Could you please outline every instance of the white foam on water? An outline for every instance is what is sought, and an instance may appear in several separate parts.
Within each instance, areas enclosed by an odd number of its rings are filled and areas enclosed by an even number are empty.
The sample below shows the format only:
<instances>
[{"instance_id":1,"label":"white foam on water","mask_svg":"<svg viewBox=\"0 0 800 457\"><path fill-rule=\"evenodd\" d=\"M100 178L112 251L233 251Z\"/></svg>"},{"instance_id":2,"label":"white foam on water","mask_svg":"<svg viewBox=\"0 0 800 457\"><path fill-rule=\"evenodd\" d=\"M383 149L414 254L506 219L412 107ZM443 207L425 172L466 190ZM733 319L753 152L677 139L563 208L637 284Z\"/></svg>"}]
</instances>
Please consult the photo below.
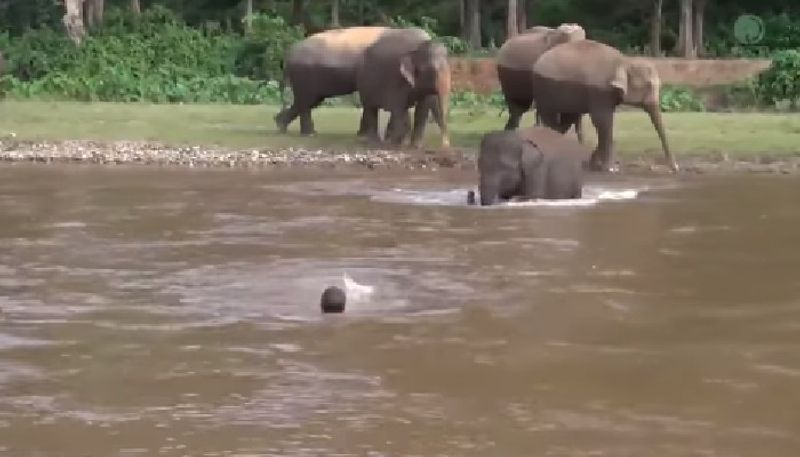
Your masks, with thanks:
<instances>
[{"instance_id":1,"label":"white foam on water","mask_svg":"<svg viewBox=\"0 0 800 457\"><path fill-rule=\"evenodd\" d=\"M624 201L636 199L643 188L613 188L586 186L583 192L583 197L579 199L524 201L512 201L500 203L496 207L589 207L605 201ZM443 206L467 206L467 192L472 189L465 188L442 190L416 190L395 188L390 191L379 192L370 198L374 201L407 204ZM476 198L480 197L476 189Z\"/></svg>"}]
</instances>

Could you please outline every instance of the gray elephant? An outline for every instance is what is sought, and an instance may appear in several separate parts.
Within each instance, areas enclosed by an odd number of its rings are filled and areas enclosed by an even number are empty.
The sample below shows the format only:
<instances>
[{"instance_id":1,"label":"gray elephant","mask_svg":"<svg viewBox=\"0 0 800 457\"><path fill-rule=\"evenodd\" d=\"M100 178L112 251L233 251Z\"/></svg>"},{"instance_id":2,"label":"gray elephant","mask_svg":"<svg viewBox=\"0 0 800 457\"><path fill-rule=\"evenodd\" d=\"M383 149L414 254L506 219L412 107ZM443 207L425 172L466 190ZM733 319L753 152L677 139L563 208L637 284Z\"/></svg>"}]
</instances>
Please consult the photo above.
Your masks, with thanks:
<instances>
[{"instance_id":1,"label":"gray elephant","mask_svg":"<svg viewBox=\"0 0 800 457\"><path fill-rule=\"evenodd\" d=\"M546 127L534 126L517 131L497 131L488 133L482 138L478 160L480 205L487 206L515 198L528 199L576 199L582 197L583 175L583 164L590 156L590 150L576 141ZM468 203L474 203L475 197L471 192L468 196Z\"/></svg>"},{"instance_id":2,"label":"gray elephant","mask_svg":"<svg viewBox=\"0 0 800 457\"><path fill-rule=\"evenodd\" d=\"M359 26L325 31L310 36L290 47L284 60L284 74L281 83L281 92L283 97L284 86L287 81L292 90L294 99L290 108L285 106L275 117L276 126L284 134L289 126L299 115L302 135L311 135L315 133L311 110L318 106L327 98L353 93L356 89L356 71L364 51L391 28L375 26ZM364 133L363 115L359 134Z\"/></svg>"},{"instance_id":3,"label":"gray elephant","mask_svg":"<svg viewBox=\"0 0 800 457\"><path fill-rule=\"evenodd\" d=\"M443 146L449 146L449 137L446 119L451 85L451 77L447 49L440 43L433 41L427 33L420 29L411 28L392 30L386 33L365 51L357 72L357 86L363 109L364 122L367 137L374 141L381 141L378 132L378 110L385 110L391 113L385 136L388 141L396 145L402 144L410 129L409 108L415 107L413 130L411 134L411 145L420 146L427 122L428 111L432 111L441 131Z\"/></svg>"},{"instance_id":4,"label":"gray elephant","mask_svg":"<svg viewBox=\"0 0 800 457\"><path fill-rule=\"evenodd\" d=\"M505 100L509 110L509 119L504 129L513 130L518 128L520 119L531 107L533 100L532 86L533 82L533 66L543 53L560 44L570 42L583 40L587 37L583 28L576 24L563 24L555 29L543 26L537 26L527 29L524 33L509 39L499 49L496 60L498 77ZM575 125L576 133L581 143L583 139L581 124L579 118ZM537 112L536 124L539 124L539 117Z\"/></svg>"},{"instance_id":5,"label":"gray elephant","mask_svg":"<svg viewBox=\"0 0 800 457\"><path fill-rule=\"evenodd\" d=\"M649 61L625 56L615 48L592 40L583 40L563 44L553 48L543 54L533 67L533 87L534 100L544 124L562 133L566 131L571 123L584 114L589 114L598 134L598 146L591 159L592 169L612 170L613 136L614 115L618 105L623 104L640 107L648 113L661 141L666 162L674 172L679 169L669 148L660 109L660 79L656 69Z\"/></svg>"}]
</instances>

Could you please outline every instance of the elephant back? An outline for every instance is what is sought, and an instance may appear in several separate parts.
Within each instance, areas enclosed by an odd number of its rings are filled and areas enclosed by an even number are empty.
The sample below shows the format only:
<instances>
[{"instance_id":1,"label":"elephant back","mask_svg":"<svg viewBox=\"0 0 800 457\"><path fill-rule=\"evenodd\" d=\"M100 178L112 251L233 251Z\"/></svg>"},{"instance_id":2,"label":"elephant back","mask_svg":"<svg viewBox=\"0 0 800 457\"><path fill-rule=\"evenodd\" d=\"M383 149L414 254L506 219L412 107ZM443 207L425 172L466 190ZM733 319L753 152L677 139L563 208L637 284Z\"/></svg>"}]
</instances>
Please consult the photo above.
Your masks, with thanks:
<instances>
[{"instance_id":1,"label":"elephant back","mask_svg":"<svg viewBox=\"0 0 800 457\"><path fill-rule=\"evenodd\" d=\"M545 52L533 66L534 76L557 82L580 84L605 88L614 77L618 68L624 64L625 56L617 49L602 43L587 39L561 44Z\"/></svg>"},{"instance_id":2,"label":"elephant back","mask_svg":"<svg viewBox=\"0 0 800 457\"><path fill-rule=\"evenodd\" d=\"M531 71L533 64L548 50L563 43L585 39L585 30L577 24L562 24L557 29L541 26L536 26L529 29L524 33L508 39L499 49L496 61L497 65L510 69Z\"/></svg>"},{"instance_id":3,"label":"elephant back","mask_svg":"<svg viewBox=\"0 0 800 457\"><path fill-rule=\"evenodd\" d=\"M549 128L542 126L532 126L518 130L520 136L534 144L545 153L550 154L564 154L579 158L583 161L587 160L591 157L592 151L588 148L574 139Z\"/></svg>"},{"instance_id":4,"label":"elephant back","mask_svg":"<svg viewBox=\"0 0 800 457\"><path fill-rule=\"evenodd\" d=\"M314 34L295 44L290 48L286 61L290 64L315 65L334 68L341 67L354 67L365 50L374 43L382 36L393 29L389 27L377 26L357 26L338 29L334 29Z\"/></svg>"},{"instance_id":5,"label":"elephant back","mask_svg":"<svg viewBox=\"0 0 800 457\"><path fill-rule=\"evenodd\" d=\"M364 52L364 59L373 61L392 60L399 59L401 55L411 52L418 48L421 44L431 40L431 36L423 30L418 28L397 28L388 30L375 40Z\"/></svg>"}]
</instances>

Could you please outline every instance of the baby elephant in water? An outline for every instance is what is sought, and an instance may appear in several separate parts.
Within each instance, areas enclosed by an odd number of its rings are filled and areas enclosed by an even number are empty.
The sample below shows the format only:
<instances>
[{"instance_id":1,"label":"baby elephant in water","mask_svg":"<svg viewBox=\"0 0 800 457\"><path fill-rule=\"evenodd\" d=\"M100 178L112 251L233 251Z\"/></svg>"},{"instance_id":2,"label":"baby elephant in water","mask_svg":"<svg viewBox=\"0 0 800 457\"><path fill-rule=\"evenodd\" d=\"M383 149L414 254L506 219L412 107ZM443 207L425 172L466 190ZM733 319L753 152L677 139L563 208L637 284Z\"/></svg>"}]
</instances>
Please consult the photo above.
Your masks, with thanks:
<instances>
[{"instance_id":1,"label":"baby elephant in water","mask_svg":"<svg viewBox=\"0 0 800 457\"><path fill-rule=\"evenodd\" d=\"M583 182L583 162L587 161L591 155L591 151L573 139L548 128L536 126L516 131L496 131L485 134L481 142L478 160L480 204L486 206L517 197L524 200L541 199L572 199L581 198ZM469 193L468 202L474 202L475 198L474 193Z\"/></svg>"}]
</instances>

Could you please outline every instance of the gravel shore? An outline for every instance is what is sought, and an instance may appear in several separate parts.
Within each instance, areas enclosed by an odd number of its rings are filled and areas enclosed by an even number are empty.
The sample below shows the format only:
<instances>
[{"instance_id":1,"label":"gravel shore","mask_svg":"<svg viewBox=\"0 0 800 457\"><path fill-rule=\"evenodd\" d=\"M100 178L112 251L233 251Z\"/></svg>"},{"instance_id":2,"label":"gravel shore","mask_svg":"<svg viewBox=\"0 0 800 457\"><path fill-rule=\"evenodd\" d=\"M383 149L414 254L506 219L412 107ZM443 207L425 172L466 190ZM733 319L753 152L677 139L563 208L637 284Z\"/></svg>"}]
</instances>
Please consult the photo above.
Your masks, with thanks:
<instances>
[{"instance_id":1,"label":"gravel shore","mask_svg":"<svg viewBox=\"0 0 800 457\"><path fill-rule=\"evenodd\" d=\"M327 150L306 149L293 147L282 149L231 149L202 146L172 146L151 142L121 141L107 143L92 141L37 142L2 139L0 143L0 161L12 162L65 163L122 164L203 167L294 167L299 166L338 167L392 168L401 167L410 169L467 166L474 166L474 161L461 150L435 151L421 151L379 149Z\"/></svg>"},{"instance_id":2,"label":"gravel shore","mask_svg":"<svg viewBox=\"0 0 800 457\"><path fill-rule=\"evenodd\" d=\"M201 167L300 167L305 166L330 168L347 167L360 167L370 169L402 168L409 169L425 169L452 168L475 169L475 150L453 148L446 150L372 149L341 149L321 150L290 147L283 149L235 149L201 146L173 146L152 142L130 141L105 142L87 141L70 141L50 142L17 140L13 138L0 139L0 162L66 163L86 163L115 165L130 164ZM771 157L763 154L746 159L735 159L719 153L678 158L682 171L697 174L724 173L749 173L800 174L800 154ZM666 173L666 167L654 165L654 156L645 155L639 158L627 159L621 164L624 171Z\"/></svg>"}]
</instances>

